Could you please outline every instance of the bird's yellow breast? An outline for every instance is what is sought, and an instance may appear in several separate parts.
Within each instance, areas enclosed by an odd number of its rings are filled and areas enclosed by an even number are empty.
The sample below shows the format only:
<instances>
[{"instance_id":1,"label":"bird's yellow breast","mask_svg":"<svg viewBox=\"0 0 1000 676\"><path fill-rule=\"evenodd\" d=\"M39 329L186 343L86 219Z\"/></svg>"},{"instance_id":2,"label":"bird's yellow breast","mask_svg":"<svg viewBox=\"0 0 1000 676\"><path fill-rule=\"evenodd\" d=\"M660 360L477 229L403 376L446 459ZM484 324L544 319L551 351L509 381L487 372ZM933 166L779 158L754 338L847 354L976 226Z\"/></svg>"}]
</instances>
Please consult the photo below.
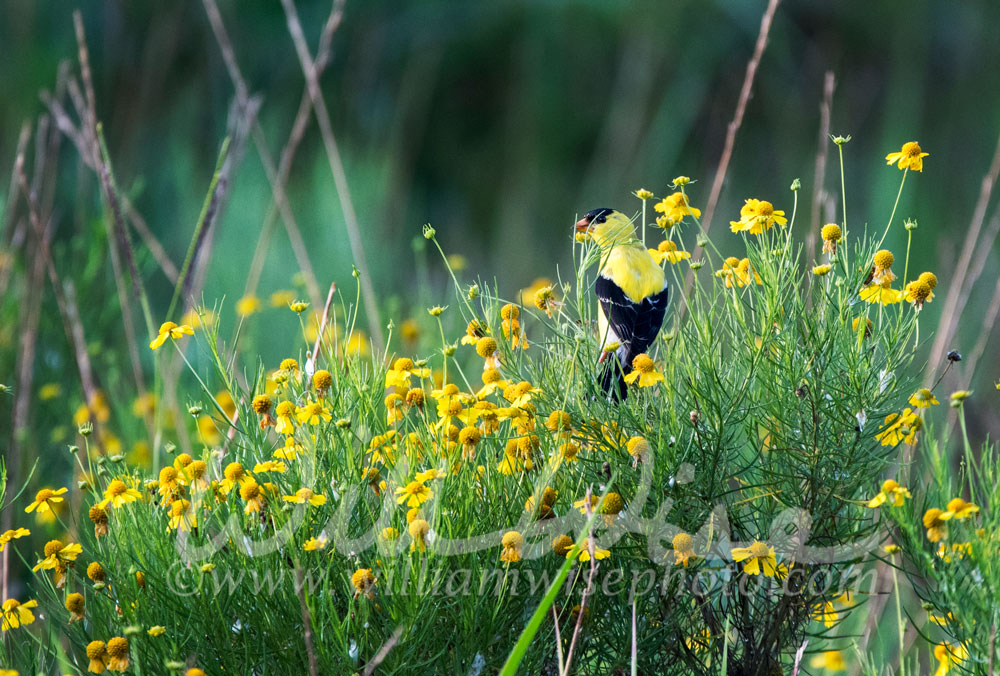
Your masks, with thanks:
<instances>
[{"instance_id":1,"label":"bird's yellow breast","mask_svg":"<svg viewBox=\"0 0 1000 676\"><path fill-rule=\"evenodd\" d=\"M639 303L645 298L660 292L664 288L665 278L663 270L640 244L616 245L610 251L606 262L600 273L612 281L634 302Z\"/></svg>"}]
</instances>

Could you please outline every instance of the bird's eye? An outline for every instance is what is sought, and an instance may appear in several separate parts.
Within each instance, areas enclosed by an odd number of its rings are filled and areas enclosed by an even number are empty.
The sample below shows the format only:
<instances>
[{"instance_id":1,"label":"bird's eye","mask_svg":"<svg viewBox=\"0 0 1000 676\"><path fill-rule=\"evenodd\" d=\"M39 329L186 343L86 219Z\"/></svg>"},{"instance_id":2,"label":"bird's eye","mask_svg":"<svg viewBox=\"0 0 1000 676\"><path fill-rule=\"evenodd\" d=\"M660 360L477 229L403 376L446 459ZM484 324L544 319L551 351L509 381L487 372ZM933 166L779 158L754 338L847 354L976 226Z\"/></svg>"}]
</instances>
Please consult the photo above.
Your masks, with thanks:
<instances>
[{"instance_id":1,"label":"bird's eye","mask_svg":"<svg viewBox=\"0 0 1000 676\"><path fill-rule=\"evenodd\" d=\"M596 219L597 223L605 223L606 221L606 216L602 214Z\"/></svg>"}]
</instances>

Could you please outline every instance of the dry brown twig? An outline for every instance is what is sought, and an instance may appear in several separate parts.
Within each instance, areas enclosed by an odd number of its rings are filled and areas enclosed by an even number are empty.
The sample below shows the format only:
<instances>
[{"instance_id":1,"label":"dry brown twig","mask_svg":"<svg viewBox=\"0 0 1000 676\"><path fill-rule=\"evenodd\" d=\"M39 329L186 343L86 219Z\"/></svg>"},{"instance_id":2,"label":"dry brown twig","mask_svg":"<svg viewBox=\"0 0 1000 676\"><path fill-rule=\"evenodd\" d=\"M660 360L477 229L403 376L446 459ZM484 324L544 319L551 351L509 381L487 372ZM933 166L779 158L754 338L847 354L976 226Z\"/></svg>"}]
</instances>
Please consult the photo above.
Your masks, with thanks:
<instances>
[{"instance_id":1,"label":"dry brown twig","mask_svg":"<svg viewBox=\"0 0 1000 676\"><path fill-rule=\"evenodd\" d=\"M814 171L813 191L810 212L810 228L806 238L807 260L814 260L820 223L821 209L826 199L827 193L824 187L828 152L830 144L830 123L832 104L835 87L835 79L833 71L827 71L824 79L823 98L820 108L820 118L818 146Z\"/></svg>"},{"instance_id":2,"label":"dry brown twig","mask_svg":"<svg viewBox=\"0 0 1000 676\"><path fill-rule=\"evenodd\" d=\"M267 249L278 213L280 213L297 261L305 279L308 293L313 304L318 305L321 300L318 281L309 258L308 252L287 197L286 188L293 159L308 123L310 100L307 90L303 96L293 129L276 168L262 128L256 118L252 130L256 147L272 189L272 200L252 259L244 295L255 294ZM203 4L235 91L238 104L245 107L249 104L249 89L239 67L232 44L215 0L203 0ZM335 6L324 28L316 61L317 68L321 71L328 61L332 37L342 18L342 9Z\"/></svg>"},{"instance_id":3,"label":"dry brown twig","mask_svg":"<svg viewBox=\"0 0 1000 676\"><path fill-rule=\"evenodd\" d=\"M953 269L959 271L959 276L955 279L950 280L941 315L925 373L925 387L933 383L945 355L946 347L953 337L966 305L973 281L969 278L971 257L980 245L979 236L983 225L993 189L1000 174L1000 137L997 144L988 172L982 179L980 193L964 243L957 263Z\"/></svg>"},{"instance_id":4,"label":"dry brown twig","mask_svg":"<svg viewBox=\"0 0 1000 676\"><path fill-rule=\"evenodd\" d=\"M385 348L385 339L378 312L378 306L366 258L358 221L349 189L343 164L332 128L328 111L319 84L315 61L311 56L298 14L293 0L281 0L286 15L288 27L305 77L312 105L318 124L343 214L351 252L360 275L361 292L366 312L370 334L377 352ZM335 0L335 6L342 6L345 0Z\"/></svg>"},{"instance_id":5,"label":"dry brown twig","mask_svg":"<svg viewBox=\"0 0 1000 676\"><path fill-rule=\"evenodd\" d=\"M756 73L766 46L771 26L780 0L769 0L767 8L762 18L759 32L752 57L748 63L733 119L728 125L723 150L706 205L702 226L706 236L709 231L731 158L737 133L742 123L748 102L751 96Z\"/></svg>"}]
</instances>

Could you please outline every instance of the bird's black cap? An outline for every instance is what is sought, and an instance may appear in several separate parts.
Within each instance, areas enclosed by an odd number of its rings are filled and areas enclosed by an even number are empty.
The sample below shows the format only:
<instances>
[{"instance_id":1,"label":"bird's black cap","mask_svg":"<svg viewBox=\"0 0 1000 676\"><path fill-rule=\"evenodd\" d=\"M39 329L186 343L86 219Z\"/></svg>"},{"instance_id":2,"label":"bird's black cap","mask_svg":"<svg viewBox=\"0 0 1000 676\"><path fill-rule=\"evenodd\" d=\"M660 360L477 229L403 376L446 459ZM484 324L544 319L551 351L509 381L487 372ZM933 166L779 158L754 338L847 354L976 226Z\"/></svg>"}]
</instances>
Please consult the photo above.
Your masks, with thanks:
<instances>
[{"instance_id":1,"label":"bird's black cap","mask_svg":"<svg viewBox=\"0 0 1000 676\"><path fill-rule=\"evenodd\" d=\"M603 223L610 214L614 212L614 209L610 208L599 208L590 211L584 215L583 220L589 223Z\"/></svg>"}]
</instances>

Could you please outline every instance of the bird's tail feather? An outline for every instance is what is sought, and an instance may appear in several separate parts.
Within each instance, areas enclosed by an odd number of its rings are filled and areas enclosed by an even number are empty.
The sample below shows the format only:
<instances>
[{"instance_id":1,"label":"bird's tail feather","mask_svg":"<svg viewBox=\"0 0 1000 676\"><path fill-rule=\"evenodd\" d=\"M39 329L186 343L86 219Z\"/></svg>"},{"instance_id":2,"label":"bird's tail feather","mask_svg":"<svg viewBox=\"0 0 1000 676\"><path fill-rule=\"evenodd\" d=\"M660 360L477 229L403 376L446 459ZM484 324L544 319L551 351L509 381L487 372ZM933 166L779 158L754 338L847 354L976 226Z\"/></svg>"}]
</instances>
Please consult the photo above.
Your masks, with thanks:
<instances>
[{"instance_id":1,"label":"bird's tail feather","mask_svg":"<svg viewBox=\"0 0 1000 676\"><path fill-rule=\"evenodd\" d=\"M600 374L600 385L606 397L613 401L624 401L627 397L627 384L624 378L632 369L631 361L628 357L626 346L621 346L603 362Z\"/></svg>"}]
</instances>

